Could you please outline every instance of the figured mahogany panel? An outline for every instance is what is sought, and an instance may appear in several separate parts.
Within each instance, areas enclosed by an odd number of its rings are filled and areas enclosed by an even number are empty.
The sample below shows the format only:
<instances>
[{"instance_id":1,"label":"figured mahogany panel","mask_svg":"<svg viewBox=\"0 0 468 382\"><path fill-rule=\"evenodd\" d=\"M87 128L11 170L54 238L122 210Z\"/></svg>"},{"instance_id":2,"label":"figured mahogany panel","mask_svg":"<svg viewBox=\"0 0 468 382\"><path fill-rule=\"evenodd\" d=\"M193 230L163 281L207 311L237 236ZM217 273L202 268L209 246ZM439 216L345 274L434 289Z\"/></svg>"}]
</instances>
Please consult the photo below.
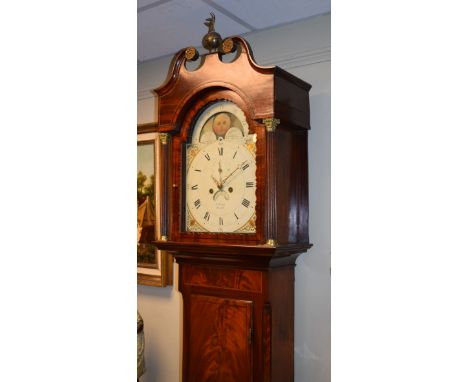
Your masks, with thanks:
<instances>
[{"instance_id":1,"label":"figured mahogany panel","mask_svg":"<svg viewBox=\"0 0 468 382\"><path fill-rule=\"evenodd\" d=\"M239 300L199 295L190 295L190 319L186 326L189 330L188 349L192 356L188 361L188 369L185 374L187 382L248 382L253 381L252 366L251 330L252 326L252 302Z\"/></svg>"},{"instance_id":2,"label":"figured mahogany panel","mask_svg":"<svg viewBox=\"0 0 468 382\"><path fill-rule=\"evenodd\" d=\"M230 269L185 265L182 277L182 281L184 285L190 285L210 287L243 291L260 292L262 291L262 272L252 270Z\"/></svg>"}]
</instances>

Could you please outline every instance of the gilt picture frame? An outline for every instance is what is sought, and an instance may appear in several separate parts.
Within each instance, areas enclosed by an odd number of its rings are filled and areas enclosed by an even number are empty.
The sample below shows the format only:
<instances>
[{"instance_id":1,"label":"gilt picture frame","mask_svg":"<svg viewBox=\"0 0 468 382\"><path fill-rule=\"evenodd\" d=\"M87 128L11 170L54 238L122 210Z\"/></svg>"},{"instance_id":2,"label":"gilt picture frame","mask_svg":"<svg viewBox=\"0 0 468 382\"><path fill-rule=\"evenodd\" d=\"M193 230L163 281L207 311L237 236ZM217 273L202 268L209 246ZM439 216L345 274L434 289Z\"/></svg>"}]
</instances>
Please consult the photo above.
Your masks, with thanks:
<instances>
[{"instance_id":1,"label":"gilt picture frame","mask_svg":"<svg viewBox=\"0 0 468 382\"><path fill-rule=\"evenodd\" d=\"M161 173L161 143L160 136L156 131L157 123L137 125L137 250L137 280L138 284L162 287L172 284L172 256L164 251L158 250L152 242L161 238Z\"/></svg>"}]
</instances>

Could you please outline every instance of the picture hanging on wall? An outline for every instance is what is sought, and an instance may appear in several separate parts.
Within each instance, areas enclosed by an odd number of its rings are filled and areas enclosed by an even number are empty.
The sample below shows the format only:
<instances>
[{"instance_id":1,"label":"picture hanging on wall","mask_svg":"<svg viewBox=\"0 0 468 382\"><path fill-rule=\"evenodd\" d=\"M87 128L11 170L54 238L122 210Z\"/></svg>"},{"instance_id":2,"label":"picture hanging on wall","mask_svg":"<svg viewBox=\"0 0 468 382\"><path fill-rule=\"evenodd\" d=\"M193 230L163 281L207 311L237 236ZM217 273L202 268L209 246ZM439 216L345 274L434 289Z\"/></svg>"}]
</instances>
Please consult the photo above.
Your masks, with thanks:
<instances>
[{"instance_id":1,"label":"picture hanging on wall","mask_svg":"<svg viewBox=\"0 0 468 382\"><path fill-rule=\"evenodd\" d=\"M160 162L159 157L161 149L160 137L156 130L157 124L146 124L137 126L137 249L137 276L139 284L165 287L172 284L172 257L165 252L158 250L152 243L160 237L160 172Z\"/></svg>"}]
</instances>

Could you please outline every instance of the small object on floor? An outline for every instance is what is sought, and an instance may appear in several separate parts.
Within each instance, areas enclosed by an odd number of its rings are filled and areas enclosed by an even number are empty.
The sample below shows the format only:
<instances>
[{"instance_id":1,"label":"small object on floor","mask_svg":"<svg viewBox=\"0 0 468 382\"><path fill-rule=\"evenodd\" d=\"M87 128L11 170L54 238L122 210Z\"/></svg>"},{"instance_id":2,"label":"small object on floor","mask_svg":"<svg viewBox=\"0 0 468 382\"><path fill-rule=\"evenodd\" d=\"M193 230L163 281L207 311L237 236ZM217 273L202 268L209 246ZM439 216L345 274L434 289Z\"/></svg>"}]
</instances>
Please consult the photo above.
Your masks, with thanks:
<instances>
[{"instance_id":1,"label":"small object on floor","mask_svg":"<svg viewBox=\"0 0 468 382\"><path fill-rule=\"evenodd\" d=\"M145 343L144 342L144 323L142 318L139 312L137 310L137 382L141 376L145 373L146 369L145 365L144 352Z\"/></svg>"}]
</instances>

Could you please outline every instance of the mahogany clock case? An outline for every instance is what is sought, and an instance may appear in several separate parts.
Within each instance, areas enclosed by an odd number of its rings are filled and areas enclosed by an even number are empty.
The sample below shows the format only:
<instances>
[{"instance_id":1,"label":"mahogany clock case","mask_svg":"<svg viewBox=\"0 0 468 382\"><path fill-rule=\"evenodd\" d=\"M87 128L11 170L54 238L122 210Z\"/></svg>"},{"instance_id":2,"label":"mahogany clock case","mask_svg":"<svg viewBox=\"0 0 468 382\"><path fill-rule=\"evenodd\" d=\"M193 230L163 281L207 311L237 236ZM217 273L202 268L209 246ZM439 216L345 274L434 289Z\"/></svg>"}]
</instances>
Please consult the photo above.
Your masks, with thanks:
<instances>
[{"instance_id":1,"label":"mahogany clock case","mask_svg":"<svg viewBox=\"0 0 468 382\"><path fill-rule=\"evenodd\" d=\"M180 51L173 60L166 83L154 91L158 95L159 124L157 130L165 138L162 151L163 172L161 226L161 240L154 242L159 248L173 254L179 266L179 288L183 298L183 367L182 376L184 382L232 381L267 382L292 382L294 378L294 268L296 257L310 249L308 230L308 167L309 93L310 85L277 67L261 67L255 63L248 43L240 37L232 37L239 56L232 62L224 63L217 52L204 55L197 70L187 70L185 51ZM223 100L232 102L242 111L248 123L249 134L255 134L256 185L255 202L255 228L252 233L191 232L186 229L185 193L186 179L186 148L191 142L192 133L198 117L212 104Z\"/></svg>"}]
</instances>

